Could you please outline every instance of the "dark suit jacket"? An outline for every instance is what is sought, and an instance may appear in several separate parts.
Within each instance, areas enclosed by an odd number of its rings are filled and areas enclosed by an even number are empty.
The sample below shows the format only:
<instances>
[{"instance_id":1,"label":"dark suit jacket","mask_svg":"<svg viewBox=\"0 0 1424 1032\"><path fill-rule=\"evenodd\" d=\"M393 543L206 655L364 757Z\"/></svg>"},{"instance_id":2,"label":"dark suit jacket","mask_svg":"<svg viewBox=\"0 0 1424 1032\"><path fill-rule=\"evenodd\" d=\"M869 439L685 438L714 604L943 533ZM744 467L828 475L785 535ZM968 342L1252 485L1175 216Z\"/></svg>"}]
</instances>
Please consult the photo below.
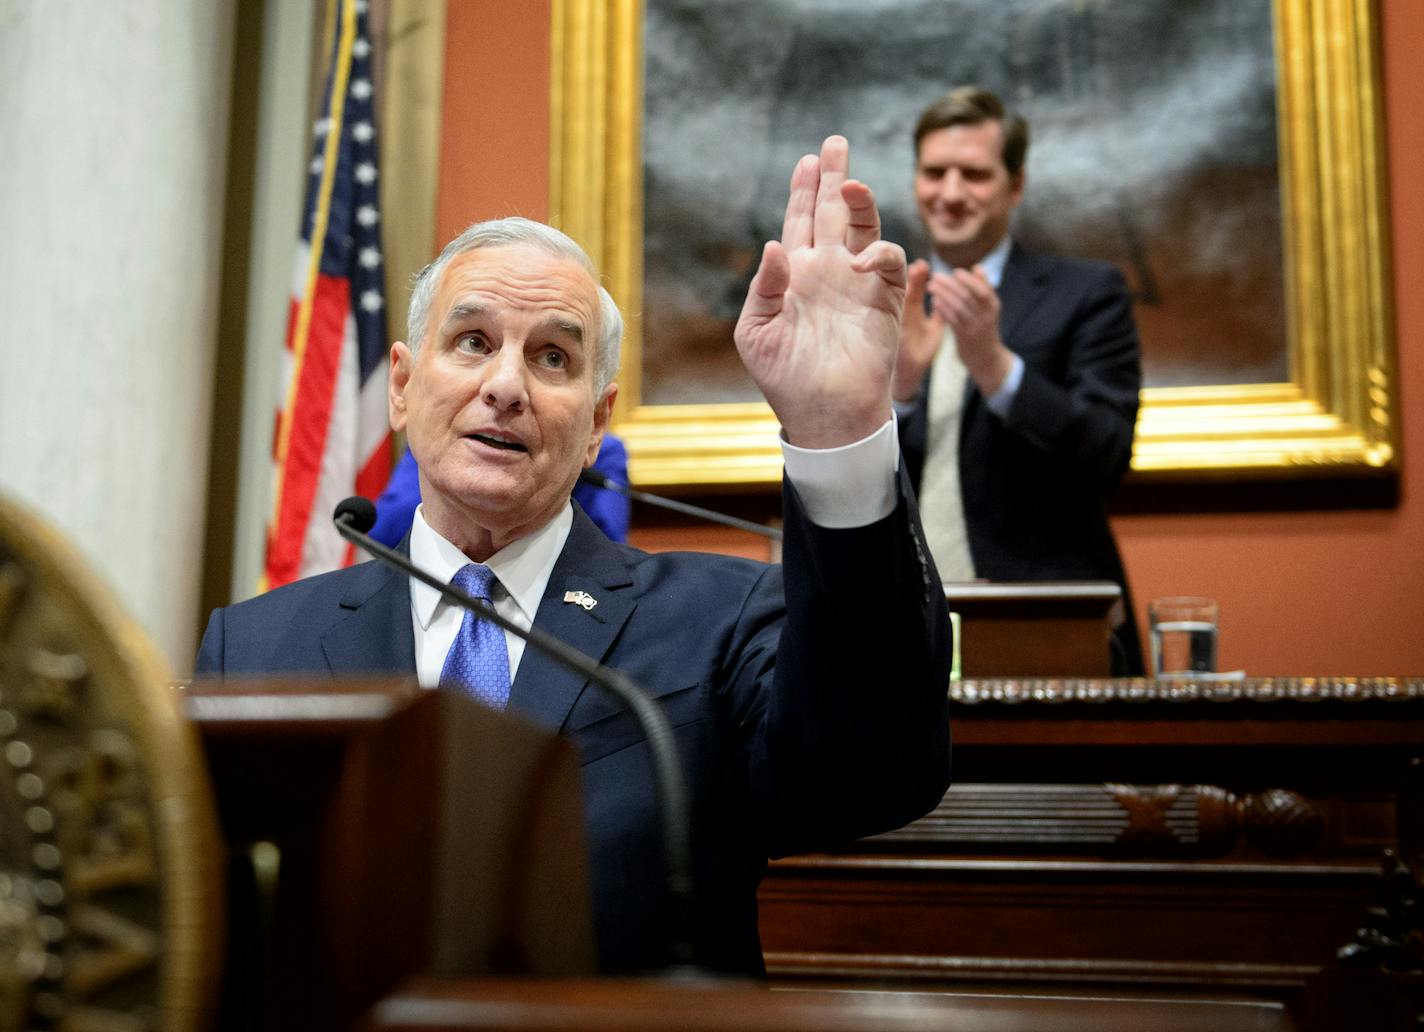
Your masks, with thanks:
<instances>
[{"instance_id":1,"label":"dark suit jacket","mask_svg":"<svg viewBox=\"0 0 1424 1032\"><path fill-rule=\"evenodd\" d=\"M536 615L536 625L633 678L658 698L675 729L691 795L694 867L699 889L695 936L702 963L722 970L761 971L754 891L768 859L900 826L936 806L948 782L948 625L941 589L923 542L903 473L899 506L891 516L869 527L834 531L811 525L788 483L784 567L704 554L649 554L610 542L576 506L574 524ZM660 833L645 740L626 709L532 648L525 652L511 690L510 707L570 737L582 755L599 962L608 971L644 970L660 963L663 870ZM199 676L327 672L333 675L416 670L407 578L370 563L296 583L212 614L198 657ZM586 590L598 600L590 611L561 601L568 590Z\"/></svg>"},{"instance_id":2,"label":"dark suit jacket","mask_svg":"<svg viewBox=\"0 0 1424 1032\"><path fill-rule=\"evenodd\" d=\"M999 286L1001 339L1025 361L1023 381L1006 419L992 413L972 381L967 385L962 412L958 459L968 541L977 575L999 581L1110 579L1123 586L1128 621L1120 631L1123 673L1141 673L1142 659L1126 578L1104 508L1104 496L1116 486L1130 461L1141 379L1139 342L1127 287L1118 269L1103 263L1031 254L1013 245ZM901 442L913 482L918 486L925 461L928 392L926 388L913 415L901 421Z\"/></svg>"}]
</instances>

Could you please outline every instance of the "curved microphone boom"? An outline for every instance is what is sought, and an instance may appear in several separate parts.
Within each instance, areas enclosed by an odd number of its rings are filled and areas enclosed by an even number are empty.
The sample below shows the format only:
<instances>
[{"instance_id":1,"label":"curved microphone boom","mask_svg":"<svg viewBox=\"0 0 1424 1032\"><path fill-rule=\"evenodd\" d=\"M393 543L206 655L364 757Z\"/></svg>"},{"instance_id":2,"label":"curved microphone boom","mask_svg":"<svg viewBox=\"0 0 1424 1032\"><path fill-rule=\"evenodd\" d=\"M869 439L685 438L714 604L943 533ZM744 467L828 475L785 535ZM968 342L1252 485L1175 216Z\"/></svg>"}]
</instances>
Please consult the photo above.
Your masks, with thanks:
<instances>
[{"instance_id":1,"label":"curved microphone boom","mask_svg":"<svg viewBox=\"0 0 1424 1032\"><path fill-rule=\"evenodd\" d=\"M353 496L339 503L333 515L334 525L345 540L439 592L446 600L496 624L569 669L584 676L628 706L646 736L651 753L654 787L662 817L669 901L673 909L670 931L670 952L675 963L687 965L695 961L691 930L694 894L686 786L672 730L664 714L643 689L621 672L605 666L536 627L522 628L496 611L493 607L417 567L409 558L369 537L366 532L376 523L376 507L368 498Z\"/></svg>"},{"instance_id":2,"label":"curved microphone boom","mask_svg":"<svg viewBox=\"0 0 1424 1032\"><path fill-rule=\"evenodd\" d=\"M590 485L612 491L630 499L723 525L747 531L779 542L784 538L781 529L766 526L697 506L634 489L589 466L580 473L580 480Z\"/></svg>"}]
</instances>

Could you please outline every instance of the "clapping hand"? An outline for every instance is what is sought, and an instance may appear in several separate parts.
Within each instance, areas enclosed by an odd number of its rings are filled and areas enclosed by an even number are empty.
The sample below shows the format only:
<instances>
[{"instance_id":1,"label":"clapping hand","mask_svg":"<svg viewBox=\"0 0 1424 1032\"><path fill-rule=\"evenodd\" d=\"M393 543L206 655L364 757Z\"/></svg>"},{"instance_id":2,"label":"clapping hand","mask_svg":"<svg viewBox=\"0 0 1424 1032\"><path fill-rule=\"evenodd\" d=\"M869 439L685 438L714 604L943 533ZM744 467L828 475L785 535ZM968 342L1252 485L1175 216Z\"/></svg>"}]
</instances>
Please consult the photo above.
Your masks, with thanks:
<instances>
[{"instance_id":1,"label":"clapping hand","mask_svg":"<svg viewBox=\"0 0 1424 1032\"><path fill-rule=\"evenodd\" d=\"M892 384L892 393L896 401L909 402L915 399L943 340L945 323L937 314L925 310L926 287L930 277L929 263L920 258L909 265L907 275L907 291L902 319L902 330Z\"/></svg>"}]
</instances>

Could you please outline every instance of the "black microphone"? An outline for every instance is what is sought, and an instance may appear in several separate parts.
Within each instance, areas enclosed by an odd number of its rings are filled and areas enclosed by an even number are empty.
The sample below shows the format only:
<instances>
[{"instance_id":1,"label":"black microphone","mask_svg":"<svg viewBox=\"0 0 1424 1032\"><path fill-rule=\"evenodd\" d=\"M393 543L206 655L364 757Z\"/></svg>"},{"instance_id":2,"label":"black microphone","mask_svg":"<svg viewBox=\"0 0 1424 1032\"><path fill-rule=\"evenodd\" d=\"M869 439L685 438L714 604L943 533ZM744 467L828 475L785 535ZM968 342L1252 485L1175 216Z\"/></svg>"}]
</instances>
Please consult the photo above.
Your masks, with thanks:
<instances>
[{"instance_id":1,"label":"black microphone","mask_svg":"<svg viewBox=\"0 0 1424 1032\"><path fill-rule=\"evenodd\" d=\"M713 511L702 507L647 493L627 486L590 467L583 470L580 475L580 480L593 486L610 490L634 500L653 505L723 525L747 531L778 541L784 538L781 530Z\"/></svg>"},{"instance_id":2,"label":"black microphone","mask_svg":"<svg viewBox=\"0 0 1424 1032\"><path fill-rule=\"evenodd\" d=\"M361 534L367 534L374 526L377 519L377 510L374 502L363 496L351 496L340 502L336 508L333 518L338 525L344 525Z\"/></svg>"},{"instance_id":3,"label":"black microphone","mask_svg":"<svg viewBox=\"0 0 1424 1032\"><path fill-rule=\"evenodd\" d=\"M521 628L486 603L422 570L403 555L370 538L366 533L376 522L376 507L369 499L355 495L340 502L333 515L335 526L345 540L439 592L446 600L492 622L569 669L579 673L626 705L638 722L650 745L655 793L662 816L668 894L672 912L668 924L671 956L677 964L689 965L695 962L692 934L694 883L691 858L687 792L675 739L665 715L642 688L621 672L605 666L536 627Z\"/></svg>"}]
</instances>

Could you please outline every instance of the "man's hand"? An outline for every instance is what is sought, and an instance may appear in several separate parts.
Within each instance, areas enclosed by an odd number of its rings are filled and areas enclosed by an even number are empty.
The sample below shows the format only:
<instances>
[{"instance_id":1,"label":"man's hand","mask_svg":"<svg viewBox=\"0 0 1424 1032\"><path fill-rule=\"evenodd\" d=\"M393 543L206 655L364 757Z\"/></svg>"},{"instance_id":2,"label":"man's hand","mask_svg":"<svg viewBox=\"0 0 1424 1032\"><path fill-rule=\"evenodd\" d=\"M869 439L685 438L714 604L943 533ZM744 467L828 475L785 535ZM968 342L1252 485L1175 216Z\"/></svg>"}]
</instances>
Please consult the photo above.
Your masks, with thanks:
<instances>
[{"instance_id":1,"label":"man's hand","mask_svg":"<svg viewBox=\"0 0 1424 1032\"><path fill-rule=\"evenodd\" d=\"M956 269L950 274L936 273L930 278L928 289L935 315L954 331L956 347L960 358L981 393L987 397L1001 386L1013 363L1012 354L1002 342L999 331L1000 302L981 265L972 270Z\"/></svg>"},{"instance_id":2,"label":"man's hand","mask_svg":"<svg viewBox=\"0 0 1424 1032\"><path fill-rule=\"evenodd\" d=\"M926 314L924 300L930 274L928 261L920 259L909 265L900 341L892 382L892 396L896 402L911 402L916 398L942 342L945 323L936 313Z\"/></svg>"},{"instance_id":3,"label":"man's hand","mask_svg":"<svg viewBox=\"0 0 1424 1032\"><path fill-rule=\"evenodd\" d=\"M768 241L734 333L741 358L777 416L790 444L808 448L829 448L851 443L873 433L891 417L890 387L906 290L906 258L900 246L880 240L880 219L872 191L862 183L848 179L848 143L834 135L823 142L820 157L804 156L793 171L781 242Z\"/></svg>"}]
</instances>

